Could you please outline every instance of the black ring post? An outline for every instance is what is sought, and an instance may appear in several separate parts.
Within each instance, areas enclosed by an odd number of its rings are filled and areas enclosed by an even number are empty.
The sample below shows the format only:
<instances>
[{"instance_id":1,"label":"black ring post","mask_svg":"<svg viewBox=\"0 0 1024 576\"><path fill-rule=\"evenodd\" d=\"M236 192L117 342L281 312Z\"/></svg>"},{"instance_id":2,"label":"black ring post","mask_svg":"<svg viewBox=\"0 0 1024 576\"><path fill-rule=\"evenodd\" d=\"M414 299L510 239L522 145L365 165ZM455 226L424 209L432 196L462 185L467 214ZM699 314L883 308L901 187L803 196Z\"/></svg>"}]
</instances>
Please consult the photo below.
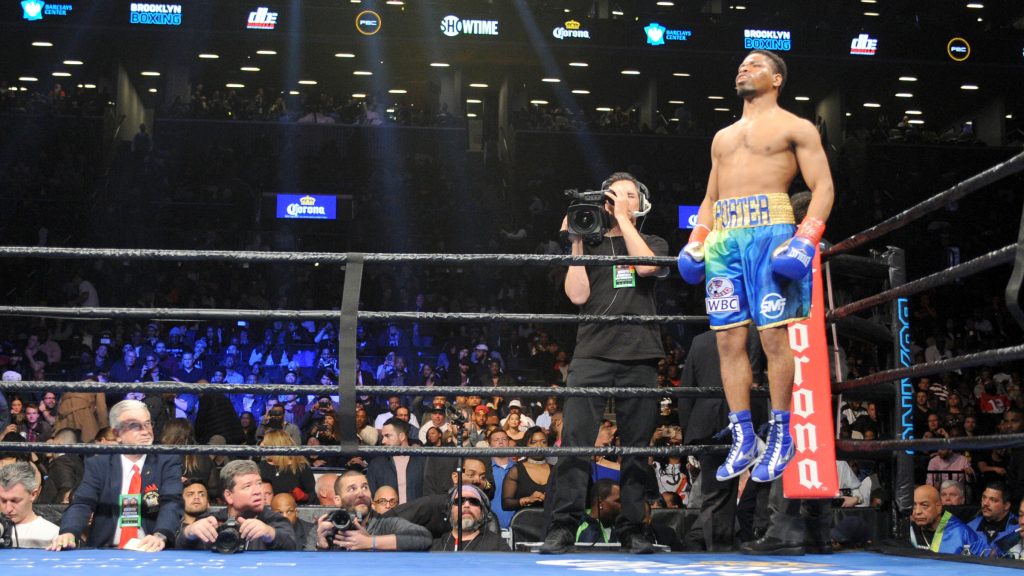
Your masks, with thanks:
<instances>
[{"instance_id":1,"label":"black ring post","mask_svg":"<svg viewBox=\"0 0 1024 576\"><path fill-rule=\"evenodd\" d=\"M896 451L894 455L893 488L894 486L893 526L896 537L906 536L908 528L906 517L913 505L914 480L913 475L913 456L906 451ZM892 327L894 338L894 364L899 367L907 367L913 364L913 360L910 356L910 310L907 298L898 298L892 304ZM894 435L903 439L913 439L913 387L909 378L898 380L898 385L893 386L896 408L893 415ZM889 265L889 284L893 289L906 284L905 252L901 248L891 247L884 255Z\"/></svg>"},{"instance_id":2,"label":"black ring post","mask_svg":"<svg viewBox=\"0 0 1024 576\"><path fill-rule=\"evenodd\" d=\"M346 257L346 262L340 313L338 356L339 375L338 379L339 401L339 413L335 423L341 449L346 452L355 453L358 443L355 427L356 397L356 382L358 360L356 352L358 313L364 257L362 253L349 253Z\"/></svg>"}]
</instances>

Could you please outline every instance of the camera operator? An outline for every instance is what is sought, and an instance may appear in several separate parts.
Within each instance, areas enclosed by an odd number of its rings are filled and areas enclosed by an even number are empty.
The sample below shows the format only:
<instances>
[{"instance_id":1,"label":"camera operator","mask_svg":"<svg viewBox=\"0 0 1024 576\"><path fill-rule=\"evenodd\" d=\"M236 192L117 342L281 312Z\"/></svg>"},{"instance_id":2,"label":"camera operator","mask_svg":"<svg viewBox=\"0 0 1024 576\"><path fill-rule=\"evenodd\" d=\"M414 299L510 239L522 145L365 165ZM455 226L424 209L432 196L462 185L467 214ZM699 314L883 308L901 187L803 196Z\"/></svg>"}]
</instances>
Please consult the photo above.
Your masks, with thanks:
<instances>
[{"instance_id":1,"label":"camera operator","mask_svg":"<svg viewBox=\"0 0 1024 576\"><path fill-rule=\"evenodd\" d=\"M664 356L659 327L652 324L581 324L567 383L569 387L657 387L657 361ZM667 268L641 265L569 266L564 283L565 294L586 315L651 315L655 313L655 280L668 274ZM628 173L620 172L611 175L601 186L605 196L604 211L611 216L604 232L599 238L568 233L572 255L665 256L668 250L666 241L656 236L640 234L635 221L651 209L647 188ZM578 488L586 485L590 470L588 461L578 457L559 458L552 478L558 485L552 504L552 517L541 553L564 553L572 547L584 512L586 491ZM645 458L625 457L621 467L621 490L622 512L616 524L624 547L635 553L653 553L653 545L643 536L644 516L644 489L650 479L650 469ZM602 398L569 398L565 404L562 446L594 446L605 405ZM657 423L658 414L656 398L616 398L617 421L623 446L641 446L648 442ZM562 224L562 232L570 232L568 215Z\"/></svg>"},{"instance_id":2,"label":"camera operator","mask_svg":"<svg viewBox=\"0 0 1024 576\"><path fill-rule=\"evenodd\" d=\"M303 436L307 438L312 435L311 431L315 424L323 421L326 414L337 412L338 406L334 404L330 396L324 395L319 397L307 406L300 428Z\"/></svg>"},{"instance_id":3,"label":"camera operator","mask_svg":"<svg viewBox=\"0 0 1024 576\"><path fill-rule=\"evenodd\" d=\"M315 548L319 550L422 551L431 548L432 536L428 530L399 517L382 517L371 508L372 498L366 475L357 470L348 470L341 474L335 484L336 493L335 500L340 509L332 514L325 514L318 518L316 532L310 536L316 538Z\"/></svg>"},{"instance_id":4,"label":"camera operator","mask_svg":"<svg viewBox=\"0 0 1024 576\"><path fill-rule=\"evenodd\" d=\"M262 440L267 431L274 430L282 430L294 441L295 445L302 445L302 436L301 432L297 426L285 420L285 409L283 405L278 404L268 409L256 431L256 435L258 442Z\"/></svg>"},{"instance_id":5,"label":"camera operator","mask_svg":"<svg viewBox=\"0 0 1024 576\"><path fill-rule=\"evenodd\" d=\"M221 472L221 482L224 487L223 495L227 506L224 510L206 513L180 531L176 537L175 546L180 549L220 549L225 542L232 539L228 532L235 529L234 539L242 550L297 550L295 534L291 524L284 516L272 510L264 500L262 482L257 464L247 460L236 460L227 464ZM222 551L240 551L230 549Z\"/></svg>"}]
</instances>

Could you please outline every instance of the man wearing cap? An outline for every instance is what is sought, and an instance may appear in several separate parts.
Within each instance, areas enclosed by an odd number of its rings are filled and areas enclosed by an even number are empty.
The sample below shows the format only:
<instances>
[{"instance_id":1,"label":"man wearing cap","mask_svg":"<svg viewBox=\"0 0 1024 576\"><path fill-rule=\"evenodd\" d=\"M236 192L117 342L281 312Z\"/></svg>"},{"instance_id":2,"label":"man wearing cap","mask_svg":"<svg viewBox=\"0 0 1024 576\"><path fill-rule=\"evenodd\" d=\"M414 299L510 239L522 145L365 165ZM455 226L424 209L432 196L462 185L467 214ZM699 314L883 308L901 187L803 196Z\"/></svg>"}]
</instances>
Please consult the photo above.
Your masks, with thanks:
<instances>
[{"instance_id":1,"label":"man wearing cap","mask_svg":"<svg viewBox=\"0 0 1024 576\"><path fill-rule=\"evenodd\" d=\"M470 421L467 423L468 435L467 446L475 447L476 446L486 446L487 438L487 431L486 422L488 414L490 410L487 406L482 404L476 406L473 410Z\"/></svg>"},{"instance_id":2,"label":"man wearing cap","mask_svg":"<svg viewBox=\"0 0 1024 576\"><path fill-rule=\"evenodd\" d=\"M446 418L444 405L434 404L430 412L430 418L419 430L418 437L422 445L427 445L427 433L431 428L436 428L443 434L447 432L452 428Z\"/></svg>"},{"instance_id":3,"label":"man wearing cap","mask_svg":"<svg viewBox=\"0 0 1024 576\"><path fill-rule=\"evenodd\" d=\"M388 511L384 516L397 516L428 529L433 538L441 538L452 526L447 522L450 517L450 499L458 482L458 473L454 471L450 473L447 489L440 493L426 495L406 503L402 503ZM465 458L462 485L476 487L486 496L492 487L486 476L487 470L486 464L482 459L472 458ZM494 531L499 531L496 519L490 528ZM489 502L486 510L490 510Z\"/></svg>"},{"instance_id":4,"label":"man wearing cap","mask_svg":"<svg viewBox=\"0 0 1024 576\"><path fill-rule=\"evenodd\" d=\"M529 416L523 413L522 402L518 399L512 399L508 405L509 415L514 414L520 414L520 421L519 430L524 431L536 425L534 420ZM503 427L508 416L507 416L501 419L500 423Z\"/></svg>"},{"instance_id":5,"label":"man wearing cap","mask_svg":"<svg viewBox=\"0 0 1024 576\"><path fill-rule=\"evenodd\" d=\"M490 377L490 371L488 359L489 352L489 348L485 343L480 343L475 346L470 359L472 366L472 379L479 385L489 381Z\"/></svg>"},{"instance_id":6,"label":"man wearing cap","mask_svg":"<svg viewBox=\"0 0 1024 576\"><path fill-rule=\"evenodd\" d=\"M461 487L461 508L458 494L453 487L449 500L448 515L451 531L439 538L435 539L430 549L432 551L511 552L510 548L504 538L499 534L484 528L490 514L489 500L484 492L476 485L466 484ZM459 524L461 524L461 541L459 531Z\"/></svg>"}]
</instances>

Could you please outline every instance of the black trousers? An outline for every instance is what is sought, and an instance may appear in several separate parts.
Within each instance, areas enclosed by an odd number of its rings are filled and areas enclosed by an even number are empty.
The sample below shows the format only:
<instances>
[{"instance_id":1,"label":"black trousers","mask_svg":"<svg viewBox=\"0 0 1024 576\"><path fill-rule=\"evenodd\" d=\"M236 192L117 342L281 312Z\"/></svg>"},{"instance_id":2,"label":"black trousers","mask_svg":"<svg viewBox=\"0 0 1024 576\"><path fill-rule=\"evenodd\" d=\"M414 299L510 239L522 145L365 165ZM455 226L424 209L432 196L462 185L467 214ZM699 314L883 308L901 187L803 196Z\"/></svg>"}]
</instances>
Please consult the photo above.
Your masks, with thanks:
<instances>
[{"instance_id":1,"label":"black trousers","mask_svg":"<svg viewBox=\"0 0 1024 576\"><path fill-rule=\"evenodd\" d=\"M732 550L736 529L736 511L739 479L735 478L720 482L715 476L716 470L725 460L724 454L698 456L701 469L700 487L701 497L701 504L698 517L685 537L684 543L688 550L727 551Z\"/></svg>"},{"instance_id":2,"label":"black trousers","mask_svg":"<svg viewBox=\"0 0 1024 576\"><path fill-rule=\"evenodd\" d=\"M579 526L585 509L591 470L591 459L576 457L559 457L554 473L555 488L551 505L551 524L575 530ZM654 362L618 362L588 358L579 358L572 361L568 369L567 387L656 387L657 369ZM623 457L621 465L620 496L622 510L617 525L622 535L643 529L645 491L651 478L651 470L646 457ZM606 404L606 399L572 397L567 399L563 413L562 446L594 447ZM646 446L658 422L658 400L654 398L616 398L616 412L618 433L622 446Z\"/></svg>"},{"instance_id":3,"label":"black trousers","mask_svg":"<svg viewBox=\"0 0 1024 576\"><path fill-rule=\"evenodd\" d=\"M766 535L782 541L821 546L830 543L830 531L832 519L831 510L832 503L830 499L785 499L781 477L771 483L769 502L770 522Z\"/></svg>"}]
</instances>

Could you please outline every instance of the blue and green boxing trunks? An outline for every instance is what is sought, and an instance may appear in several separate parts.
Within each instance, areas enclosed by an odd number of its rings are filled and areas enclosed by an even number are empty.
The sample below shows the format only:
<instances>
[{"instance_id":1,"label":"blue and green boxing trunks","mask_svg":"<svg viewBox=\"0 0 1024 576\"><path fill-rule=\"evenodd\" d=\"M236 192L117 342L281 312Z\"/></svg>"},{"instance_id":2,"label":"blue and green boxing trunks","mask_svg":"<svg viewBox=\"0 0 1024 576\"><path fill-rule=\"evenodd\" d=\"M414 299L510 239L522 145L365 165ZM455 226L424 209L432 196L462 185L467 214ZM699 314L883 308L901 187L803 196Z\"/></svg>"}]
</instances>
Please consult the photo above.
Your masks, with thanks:
<instances>
[{"instance_id":1,"label":"blue and green boxing trunks","mask_svg":"<svg viewBox=\"0 0 1024 576\"><path fill-rule=\"evenodd\" d=\"M812 275L808 274L800 280L790 280L773 274L771 268L772 251L795 234L795 219L788 195L784 193L771 193L719 200L714 205L714 227L705 242L706 307L712 329L723 330L752 323L760 330L783 325L808 318L811 299Z\"/></svg>"}]
</instances>

